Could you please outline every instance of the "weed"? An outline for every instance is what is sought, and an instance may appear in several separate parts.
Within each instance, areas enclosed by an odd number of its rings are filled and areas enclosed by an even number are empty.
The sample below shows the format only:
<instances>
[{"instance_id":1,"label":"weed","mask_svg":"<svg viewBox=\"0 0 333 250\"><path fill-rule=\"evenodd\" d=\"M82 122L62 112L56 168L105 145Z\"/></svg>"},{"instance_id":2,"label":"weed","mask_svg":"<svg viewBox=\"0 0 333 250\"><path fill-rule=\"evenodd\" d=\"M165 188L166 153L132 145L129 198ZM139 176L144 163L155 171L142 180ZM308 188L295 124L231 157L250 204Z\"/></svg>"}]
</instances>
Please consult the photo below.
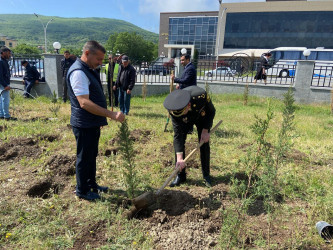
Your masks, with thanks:
<instances>
[{"instance_id":1,"label":"weed","mask_svg":"<svg viewBox=\"0 0 333 250\"><path fill-rule=\"evenodd\" d=\"M58 102L58 100L57 96L54 90L53 92L53 96L52 94L51 101L53 105L48 109L53 113L53 115L56 117L58 117L58 113L60 109L60 105L56 103Z\"/></svg>"}]
</instances>

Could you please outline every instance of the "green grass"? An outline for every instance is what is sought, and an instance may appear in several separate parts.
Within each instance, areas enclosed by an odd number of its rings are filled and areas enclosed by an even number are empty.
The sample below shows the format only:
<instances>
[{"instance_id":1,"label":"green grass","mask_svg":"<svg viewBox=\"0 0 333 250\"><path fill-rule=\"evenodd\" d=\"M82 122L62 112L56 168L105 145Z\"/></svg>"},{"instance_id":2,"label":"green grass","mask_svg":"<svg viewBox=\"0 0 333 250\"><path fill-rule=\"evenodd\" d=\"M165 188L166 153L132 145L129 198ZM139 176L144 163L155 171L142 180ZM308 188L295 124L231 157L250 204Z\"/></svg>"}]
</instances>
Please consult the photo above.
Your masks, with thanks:
<instances>
[{"instance_id":1,"label":"green grass","mask_svg":"<svg viewBox=\"0 0 333 250\"><path fill-rule=\"evenodd\" d=\"M11 249L62 249L71 248L84 237L96 235L101 231L107 240L97 244L100 249L154 249L154 241L141 221L135 219L130 221L122 217L122 212L127 208L121 203L127 199L122 175L119 167L122 160L119 155L104 156L103 152L110 147L110 141L116 136L120 125L110 120L108 125L102 129L99 149L101 154L98 158L98 182L102 185L109 185L114 192L104 195L104 199L94 203L78 200L73 193L75 185L75 176L68 179L68 185L60 195L52 195L49 199L33 198L23 195L11 196L10 191L16 186L7 181L11 179L20 187L20 182L14 177L21 174L14 171L31 171L38 169L37 179L48 175L44 165L50 157L61 154L75 156L75 143L72 131L68 128L70 113L70 104L62 104L57 119L50 121L41 120L30 121L33 117L49 118L53 116L48 107L52 105L49 99L41 97L36 100L26 100L17 95L10 105L15 108L14 115L20 119L16 122L0 121L0 126L7 126L0 134L1 144L16 138L36 137L38 135L55 135L58 139L51 142L42 142L43 152L39 157L32 159L28 157L13 163L0 162L0 185L7 198L0 198L0 248ZM314 226L317 221L322 220L333 223L333 139L333 117L330 113L330 105L297 105L295 119L297 136L294 140L294 151L289 160L280 168L278 173L285 201L274 213L276 219L273 224L279 225L286 230L291 230L290 225L301 222L302 227L292 230L292 234L278 242L271 242L271 247L300 248L321 248L326 246L318 236ZM217 111L214 123L222 119L224 123L211 138L211 165L213 177L223 180L234 173L243 171L236 164L246 153L246 145L252 144L254 137L249 127L253 124L255 114L261 117L265 116L267 108L267 99L249 96L248 106L243 106L242 95L213 95L212 99ZM149 97L144 101L139 97L132 98L130 114L127 118L130 132L136 129L152 131L146 143L135 143L136 159L135 163L140 181L137 194L150 189L159 187L170 173L170 169L163 167L165 160L173 161L173 152L168 149L173 141L172 133L163 131L167 116L163 103L165 95ZM272 99L273 110L275 115L268 132L268 139L274 141L282 119L283 102ZM242 227L243 235L253 235L253 248L265 248L267 240L264 236L265 232L251 229L253 224ZM192 178L201 179L200 169L190 169ZM188 140L196 140L196 134L189 136ZM88 242L93 248L95 242ZM168 129L173 127L170 121ZM236 248L243 247L242 242ZM3 165L8 169L4 172Z\"/></svg>"}]
</instances>

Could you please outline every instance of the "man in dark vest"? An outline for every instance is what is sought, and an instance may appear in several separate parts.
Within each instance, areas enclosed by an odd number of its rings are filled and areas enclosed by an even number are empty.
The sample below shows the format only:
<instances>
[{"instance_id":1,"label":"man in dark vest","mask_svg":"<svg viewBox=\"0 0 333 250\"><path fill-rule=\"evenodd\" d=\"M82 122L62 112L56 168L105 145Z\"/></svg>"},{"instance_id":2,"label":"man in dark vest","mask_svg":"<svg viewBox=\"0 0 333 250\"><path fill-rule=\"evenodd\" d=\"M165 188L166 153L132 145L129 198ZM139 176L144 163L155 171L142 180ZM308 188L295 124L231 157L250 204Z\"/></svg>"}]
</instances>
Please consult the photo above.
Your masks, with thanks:
<instances>
[{"instance_id":1,"label":"man in dark vest","mask_svg":"<svg viewBox=\"0 0 333 250\"><path fill-rule=\"evenodd\" d=\"M76 189L76 195L81 198L88 200L100 199L98 192L107 192L108 188L98 185L96 181L96 159L98 152L98 146L101 127L107 125L106 117L116 121L123 122L126 117L120 112L113 112L107 109L107 105L103 91L100 77L96 70L101 66L106 51L102 45L95 41L88 41L84 46L82 56L69 68L67 76L67 81L71 106L71 123L77 146L76 175L77 184Z\"/></svg>"}]
</instances>

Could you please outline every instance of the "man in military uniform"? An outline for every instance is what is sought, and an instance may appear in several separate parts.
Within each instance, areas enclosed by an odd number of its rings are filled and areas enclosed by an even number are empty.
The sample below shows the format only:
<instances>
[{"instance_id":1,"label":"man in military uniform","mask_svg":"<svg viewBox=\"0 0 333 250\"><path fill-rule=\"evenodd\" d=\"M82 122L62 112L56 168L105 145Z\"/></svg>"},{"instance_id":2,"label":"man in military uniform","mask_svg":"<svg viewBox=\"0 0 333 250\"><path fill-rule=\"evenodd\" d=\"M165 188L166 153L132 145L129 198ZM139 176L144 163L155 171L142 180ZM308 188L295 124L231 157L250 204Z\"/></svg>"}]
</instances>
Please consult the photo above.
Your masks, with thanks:
<instances>
[{"instance_id":1,"label":"man in military uniform","mask_svg":"<svg viewBox=\"0 0 333 250\"><path fill-rule=\"evenodd\" d=\"M205 142L200 149L200 155L203 175L206 185L210 187L211 185L210 170L210 157L209 132L212 126L215 113L215 108L205 90L196 86L192 86L185 88L176 90L169 94L163 103L165 108L168 110L171 116L174 130L174 142L176 166L180 169L180 171L174 181L170 185L170 187L178 186L182 183L186 181L185 162L184 163L185 155L185 143L188 131L195 124L197 128L199 142L201 141Z\"/></svg>"}]
</instances>

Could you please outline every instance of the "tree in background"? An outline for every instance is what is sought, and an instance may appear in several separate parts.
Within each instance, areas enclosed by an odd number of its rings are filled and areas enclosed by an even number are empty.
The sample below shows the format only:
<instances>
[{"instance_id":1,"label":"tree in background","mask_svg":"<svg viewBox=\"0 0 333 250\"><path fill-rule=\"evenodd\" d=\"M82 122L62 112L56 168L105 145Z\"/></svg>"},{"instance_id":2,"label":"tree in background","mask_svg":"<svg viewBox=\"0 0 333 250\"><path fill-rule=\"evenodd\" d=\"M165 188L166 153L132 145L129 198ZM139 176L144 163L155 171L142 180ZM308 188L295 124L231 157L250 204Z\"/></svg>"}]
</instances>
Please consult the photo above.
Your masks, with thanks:
<instances>
[{"instance_id":1,"label":"tree in background","mask_svg":"<svg viewBox=\"0 0 333 250\"><path fill-rule=\"evenodd\" d=\"M115 33L111 35L105 45L106 51L112 51L115 56L118 51L120 54L124 54L128 55L131 61L136 63L149 62L153 60L157 55L157 44L146 40L144 40L143 36L137 34L137 33L122 32L120 33Z\"/></svg>"},{"instance_id":2,"label":"tree in background","mask_svg":"<svg viewBox=\"0 0 333 250\"><path fill-rule=\"evenodd\" d=\"M41 52L37 47L25 44L26 43L21 43L23 44L20 44L11 50L15 53L13 54L24 55L41 55Z\"/></svg>"},{"instance_id":3,"label":"tree in background","mask_svg":"<svg viewBox=\"0 0 333 250\"><path fill-rule=\"evenodd\" d=\"M65 51L68 50L72 56L73 55L74 55L78 57L81 57L82 53L82 47L84 46L82 46L75 48L76 47L71 47L61 48L59 53L62 54L64 54Z\"/></svg>"}]
</instances>

